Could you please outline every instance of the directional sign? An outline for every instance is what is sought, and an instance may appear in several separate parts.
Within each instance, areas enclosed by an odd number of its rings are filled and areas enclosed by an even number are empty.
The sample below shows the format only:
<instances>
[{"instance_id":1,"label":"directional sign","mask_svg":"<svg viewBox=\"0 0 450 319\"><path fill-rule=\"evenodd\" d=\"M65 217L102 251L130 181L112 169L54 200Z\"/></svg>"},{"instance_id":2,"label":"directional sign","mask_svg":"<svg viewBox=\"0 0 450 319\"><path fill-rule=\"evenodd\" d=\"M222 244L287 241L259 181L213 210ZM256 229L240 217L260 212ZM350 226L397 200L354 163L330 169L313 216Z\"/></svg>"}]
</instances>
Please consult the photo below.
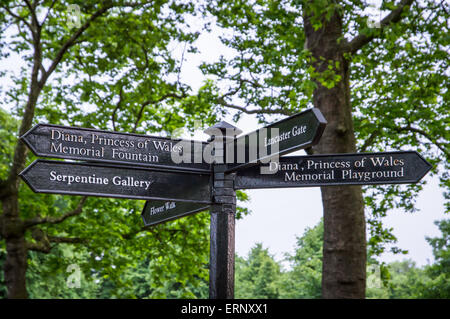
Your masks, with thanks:
<instances>
[{"instance_id":1,"label":"directional sign","mask_svg":"<svg viewBox=\"0 0 450 319\"><path fill-rule=\"evenodd\" d=\"M40 193L46 193L124 198L135 199L145 199L181 201L194 202L207 204L211 202L210 179L210 174L187 172L177 172L162 170L114 166L106 164L80 163L44 160L36 160L20 174L33 191Z\"/></svg>"},{"instance_id":2,"label":"directional sign","mask_svg":"<svg viewBox=\"0 0 450 319\"><path fill-rule=\"evenodd\" d=\"M203 156L194 156L194 154L201 155L206 143L202 142L158 137L139 134L134 134L111 132L84 128L80 128L47 124L38 124L21 137L34 154L38 156L67 159L95 161L105 163L133 164L148 167L178 169L203 172L210 171L210 165L203 161ZM174 162L173 157L175 153L180 159L183 153L182 161Z\"/></svg>"},{"instance_id":3,"label":"directional sign","mask_svg":"<svg viewBox=\"0 0 450 319\"><path fill-rule=\"evenodd\" d=\"M163 201L147 201L142 212L142 216L145 226L148 226L157 224L185 216L208 209L209 205L198 203L185 202Z\"/></svg>"},{"instance_id":4,"label":"directional sign","mask_svg":"<svg viewBox=\"0 0 450 319\"><path fill-rule=\"evenodd\" d=\"M350 154L340 154L309 156L303 156L281 157L278 162L270 163L269 168L275 174L260 174L259 166L237 171L235 183L235 189L282 188L339 185L357 185L411 183L416 183L431 169L431 165L415 151L407 151L403 152L370 153Z\"/></svg>"},{"instance_id":5,"label":"directional sign","mask_svg":"<svg viewBox=\"0 0 450 319\"><path fill-rule=\"evenodd\" d=\"M267 126L249 134L238 137L233 144L229 143L226 150L228 154L227 163L230 163L230 158L234 158L234 164L230 164L228 171L234 171L257 163L278 156L309 147L318 143L321 137L327 122L318 108L312 108Z\"/></svg>"}]
</instances>

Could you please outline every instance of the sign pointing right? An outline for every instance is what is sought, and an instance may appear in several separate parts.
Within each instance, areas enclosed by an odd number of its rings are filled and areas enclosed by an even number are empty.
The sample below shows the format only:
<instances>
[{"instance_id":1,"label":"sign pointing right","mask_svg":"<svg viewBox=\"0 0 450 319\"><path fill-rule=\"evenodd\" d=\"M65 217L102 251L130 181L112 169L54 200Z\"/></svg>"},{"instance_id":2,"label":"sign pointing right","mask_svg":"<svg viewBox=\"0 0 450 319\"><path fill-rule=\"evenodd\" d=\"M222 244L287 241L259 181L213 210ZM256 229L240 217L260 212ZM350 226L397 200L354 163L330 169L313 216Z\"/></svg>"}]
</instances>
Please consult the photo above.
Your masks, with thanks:
<instances>
[{"instance_id":1,"label":"sign pointing right","mask_svg":"<svg viewBox=\"0 0 450 319\"><path fill-rule=\"evenodd\" d=\"M402 152L368 153L352 154L340 154L304 156L281 157L278 162L271 162L269 168L275 174L260 174L260 166L253 167L237 171L235 189L281 188L323 186L342 185L396 184L401 183L416 183L433 167L418 153L414 151L405 151Z\"/></svg>"},{"instance_id":2,"label":"sign pointing right","mask_svg":"<svg viewBox=\"0 0 450 319\"><path fill-rule=\"evenodd\" d=\"M259 162L268 162L269 159L296 151L300 149L305 149L318 143L321 137L327 122L318 108L312 108L274 123L248 134L240 136L235 139L233 143L229 143L227 147L235 149L233 150L227 149L227 152L233 154L232 163L229 162L230 158L227 158L228 172L230 172L257 164Z\"/></svg>"}]
</instances>

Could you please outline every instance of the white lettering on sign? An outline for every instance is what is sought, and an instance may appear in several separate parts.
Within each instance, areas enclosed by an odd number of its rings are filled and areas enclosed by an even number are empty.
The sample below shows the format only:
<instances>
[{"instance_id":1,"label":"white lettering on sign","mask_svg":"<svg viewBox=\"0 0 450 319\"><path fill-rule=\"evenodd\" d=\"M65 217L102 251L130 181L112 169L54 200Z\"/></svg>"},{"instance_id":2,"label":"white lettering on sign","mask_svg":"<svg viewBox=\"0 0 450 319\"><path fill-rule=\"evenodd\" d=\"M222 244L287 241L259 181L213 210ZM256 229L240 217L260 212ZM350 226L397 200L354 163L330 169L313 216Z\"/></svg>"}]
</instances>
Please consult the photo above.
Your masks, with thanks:
<instances>
[{"instance_id":1,"label":"white lettering on sign","mask_svg":"<svg viewBox=\"0 0 450 319\"><path fill-rule=\"evenodd\" d=\"M392 156L366 156L354 161L348 160L333 160L309 159L295 163L270 162L269 170L275 172L282 171L284 176L284 182L290 182L312 181L323 182L339 180L353 182L369 182L378 179L400 179L405 177L405 159L401 158L395 158Z\"/></svg>"},{"instance_id":2,"label":"white lettering on sign","mask_svg":"<svg viewBox=\"0 0 450 319\"><path fill-rule=\"evenodd\" d=\"M105 177L99 177L94 174L87 176L73 175L59 174L55 171L51 171L49 181L60 182L68 184L66 185L79 184L86 184L107 185L110 183L109 179ZM112 184L116 186L130 187L143 188L146 190L148 190L153 182L152 180L138 180L131 176L114 176L112 179Z\"/></svg>"},{"instance_id":3,"label":"white lettering on sign","mask_svg":"<svg viewBox=\"0 0 450 319\"><path fill-rule=\"evenodd\" d=\"M50 181L54 181L67 183L67 185L70 185L75 183L88 184L94 184L105 185L109 184L109 182L108 178L99 177L94 174L88 176L70 175L66 175L58 174L54 171L50 171Z\"/></svg>"},{"instance_id":4,"label":"white lettering on sign","mask_svg":"<svg viewBox=\"0 0 450 319\"><path fill-rule=\"evenodd\" d=\"M283 132L280 134L270 138L264 138L264 146L266 147L270 145L276 144L296 136L306 133L307 128L308 127L304 125L302 126L295 126L291 129L292 130L287 132Z\"/></svg>"},{"instance_id":5,"label":"white lettering on sign","mask_svg":"<svg viewBox=\"0 0 450 319\"><path fill-rule=\"evenodd\" d=\"M153 182L154 181L145 181L135 180L134 177L128 177L114 176L112 180L113 184L117 186L134 187L144 188L145 186L145 190L149 190L148 189Z\"/></svg>"},{"instance_id":6,"label":"white lettering on sign","mask_svg":"<svg viewBox=\"0 0 450 319\"><path fill-rule=\"evenodd\" d=\"M81 143L85 143L82 135L72 134L65 133L61 131L52 129L51 132L51 139L54 140L59 140L63 141Z\"/></svg>"},{"instance_id":7,"label":"white lettering on sign","mask_svg":"<svg viewBox=\"0 0 450 319\"><path fill-rule=\"evenodd\" d=\"M164 205L160 206L154 206L150 207L150 215L154 215L157 214L162 213L169 210L177 208L176 207L176 203L174 202L166 202Z\"/></svg>"}]
</instances>

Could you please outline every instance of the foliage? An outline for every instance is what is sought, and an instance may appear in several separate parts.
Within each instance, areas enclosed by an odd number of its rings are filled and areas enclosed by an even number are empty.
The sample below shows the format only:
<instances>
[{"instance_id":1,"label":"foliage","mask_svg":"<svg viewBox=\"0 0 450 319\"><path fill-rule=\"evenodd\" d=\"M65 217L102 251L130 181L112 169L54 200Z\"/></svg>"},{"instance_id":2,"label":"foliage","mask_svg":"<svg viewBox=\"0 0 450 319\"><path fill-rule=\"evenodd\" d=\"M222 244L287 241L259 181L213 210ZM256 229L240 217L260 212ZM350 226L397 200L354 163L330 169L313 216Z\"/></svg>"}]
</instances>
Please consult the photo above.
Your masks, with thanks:
<instances>
[{"instance_id":1,"label":"foliage","mask_svg":"<svg viewBox=\"0 0 450 319\"><path fill-rule=\"evenodd\" d=\"M17 137L13 133L17 131L18 125L18 121L11 116L0 107L0 141L1 139L0 148L0 178L7 178L6 173L8 172L9 166L12 160L11 155L13 152L13 148Z\"/></svg>"},{"instance_id":2,"label":"foliage","mask_svg":"<svg viewBox=\"0 0 450 319\"><path fill-rule=\"evenodd\" d=\"M426 274L430 277L430 281L423 287L423 291L421 297L428 298L443 298L450 299L450 219L437 221L435 223L439 228L442 234L442 237L432 238L427 238L428 243L432 246L435 263L426 268Z\"/></svg>"},{"instance_id":3,"label":"foliage","mask_svg":"<svg viewBox=\"0 0 450 319\"><path fill-rule=\"evenodd\" d=\"M25 115L32 116L32 124L44 122L129 132L166 134L201 118L204 125L210 125L217 119L210 102L202 96L202 90L193 93L191 88L180 80L182 61L173 51L173 46L182 44L189 52L195 52L194 42L199 34L187 25L185 18L196 14L195 5L186 1L170 0L144 1L35 1L31 7L13 0L0 3L0 58L5 61L10 58L17 67L9 70L10 63L2 63L0 72L7 77L0 91L1 101L6 111L0 110L0 132L2 143L0 150L0 180L8 176L14 150L17 144L17 129ZM161 297L196 297L196 287L205 282L208 270L204 267L208 260L209 218L204 213L144 230L140 216L143 205L142 201L95 198L82 199L78 197L35 194L24 183L19 184L19 210L21 220L55 220L76 210L81 202L82 212L58 222L42 222L28 229L24 235L30 247L27 276L30 296L36 298L98 296L98 286L105 285L109 294L101 297L121 297L150 296L132 289L133 278L126 275L126 271L147 260L151 260L151 294ZM76 263L81 269L87 288L80 293L67 289L65 282L67 265ZM75 4L80 8L81 26L70 26L68 22L70 11L68 6ZM176 284L177 294L169 290L159 288ZM28 164L35 158L30 153L22 160ZM37 92L37 102L34 106L30 92ZM1 237L1 253L4 258L4 241Z\"/></svg>"},{"instance_id":4,"label":"foliage","mask_svg":"<svg viewBox=\"0 0 450 319\"><path fill-rule=\"evenodd\" d=\"M263 249L261 244L256 244L251 250L247 258L237 257L236 266L236 297L241 298L278 298L295 299L300 298L315 299L321 297L322 244L323 240L323 221L320 221L315 227L306 229L303 235L297 239L294 255L287 254L288 269L283 269L280 262L275 260L270 254L268 249ZM434 263L420 268L411 260L395 261L388 264L380 264L374 259L369 259L367 267L367 280L366 297L370 299L380 299L449 298L449 244L448 237L450 232L448 219L436 222L442 233L441 237L427 239L433 249Z\"/></svg>"},{"instance_id":5,"label":"foliage","mask_svg":"<svg viewBox=\"0 0 450 319\"><path fill-rule=\"evenodd\" d=\"M70 277L73 273L69 265L78 265L88 258L87 252L76 252L68 245L60 245L55 247L50 255L45 255L34 252L30 252L28 269L27 274L27 288L31 298L40 299L53 299L68 298L72 299L89 298L93 298L97 296L100 288L98 284L100 280L93 274L90 276L80 271L79 283L80 287L70 285Z\"/></svg>"},{"instance_id":6,"label":"foliage","mask_svg":"<svg viewBox=\"0 0 450 319\"><path fill-rule=\"evenodd\" d=\"M321 290L322 268L323 233L323 219L315 227L306 229L302 237L297 237L297 241L294 255L287 255L287 259L290 263L292 269L284 274L282 285L282 289L281 298L288 298L292 299L301 298L320 298L322 293Z\"/></svg>"},{"instance_id":7,"label":"foliage","mask_svg":"<svg viewBox=\"0 0 450 319\"><path fill-rule=\"evenodd\" d=\"M247 260L238 256L236 258L235 298L243 298L274 299L279 297L279 293L277 285L280 274L280 267L278 263L274 261L273 256L269 255L268 249L264 249L260 243L257 243L250 251Z\"/></svg>"}]
</instances>

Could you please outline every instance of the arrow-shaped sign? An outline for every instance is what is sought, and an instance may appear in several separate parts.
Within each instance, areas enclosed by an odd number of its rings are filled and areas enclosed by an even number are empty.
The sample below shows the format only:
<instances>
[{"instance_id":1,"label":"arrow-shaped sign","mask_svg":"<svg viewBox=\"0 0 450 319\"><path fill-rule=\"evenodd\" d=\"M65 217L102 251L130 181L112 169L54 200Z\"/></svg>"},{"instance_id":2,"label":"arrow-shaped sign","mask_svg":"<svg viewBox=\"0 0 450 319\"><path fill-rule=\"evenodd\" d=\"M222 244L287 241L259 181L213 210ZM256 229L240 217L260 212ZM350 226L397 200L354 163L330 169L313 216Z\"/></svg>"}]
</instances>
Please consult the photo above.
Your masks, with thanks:
<instances>
[{"instance_id":1,"label":"arrow-shaped sign","mask_svg":"<svg viewBox=\"0 0 450 319\"><path fill-rule=\"evenodd\" d=\"M318 143L321 137L327 122L318 108L312 108L262 128L249 134L244 135L237 138L232 142L228 144L226 149L227 155L227 163L230 163L230 158L234 158L234 164L229 164L228 172L238 170L281 155L293 152L297 150L307 148Z\"/></svg>"},{"instance_id":2,"label":"arrow-shaped sign","mask_svg":"<svg viewBox=\"0 0 450 319\"><path fill-rule=\"evenodd\" d=\"M164 170L149 169L136 167L125 167L103 164L83 163L43 160L36 160L20 174L23 179L34 192L44 193L112 197L134 199L183 201L207 204L211 203L210 174L188 172L176 172Z\"/></svg>"},{"instance_id":3,"label":"arrow-shaped sign","mask_svg":"<svg viewBox=\"0 0 450 319\"><path fill-rule=\"evenodd\" d=\"M147 167L175 169L203 172L210 172L210 165L203 160L202 153L206 143L198 141L183 140L136 134L123 133L48 124L38 124L21 137L35 155L45 157L79 160L86 160L104 163L123 164L132 164ZM174 155L184 154L183 161L174 162Z\"/></svg>"},{"instance_id":4,"label":"arrow-shaped sign","mask_svg":"<svg viewBox=\"0 0 450 319\"><path fill-rule=\"evenodd\" d=\"M160 223L179 218L202 211L208 209L209 205L199 203L185 202L163 201L147 201L142 212L142 216L145 226L155 225Z\"/></svg>"},{"instance_id":5,"label":"arrow-shaped sign","mask_svg":"<svg viewBox=\"0 0 450 319\"><path fill-rule=\"evenodd\" d=\"M308 156L301 156L281 157L279 161L270 163L269 168L273 174L261 174L259 166L253 167L238 171L235 182L235 189L282 188L340 185L359 185L380 184L417 183L432 167L421 155L414 151L405 151L402 152L368 153L352 154L339 154Z\"/></svg>"}]
</instances>

